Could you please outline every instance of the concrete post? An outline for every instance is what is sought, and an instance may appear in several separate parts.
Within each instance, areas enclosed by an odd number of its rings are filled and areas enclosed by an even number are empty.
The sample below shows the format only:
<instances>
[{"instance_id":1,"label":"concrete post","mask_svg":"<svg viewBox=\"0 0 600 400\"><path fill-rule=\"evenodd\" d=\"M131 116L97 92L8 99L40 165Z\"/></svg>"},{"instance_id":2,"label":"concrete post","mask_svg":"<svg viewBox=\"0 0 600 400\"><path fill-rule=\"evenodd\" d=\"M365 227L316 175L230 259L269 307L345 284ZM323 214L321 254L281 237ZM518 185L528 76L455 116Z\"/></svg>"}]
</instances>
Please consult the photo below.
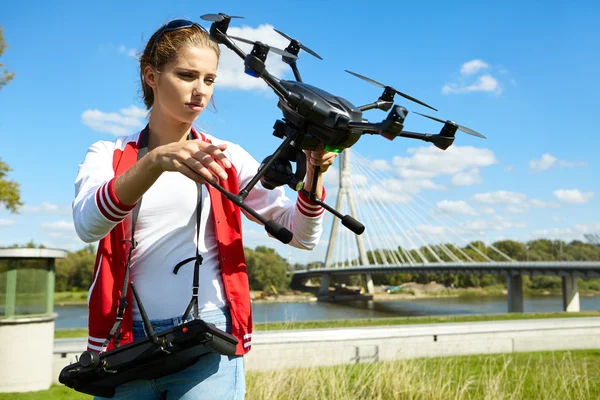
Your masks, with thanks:
<instances>
[{"instance_id":1,"label":"concrete post","mask_svg":"<svg viewBox=\"0 0 600 400\"><path fill-rule=\"evenodd\" d=\"M321 279L321 283L319 293L319 295L325 295L329 294L329 288L331 281L331 274L324 274Z\"/></svg>"},{"instance_id":2,"label":"concrete post","mask_svg":"<svg viewBox=\"0 0 600 400\"><path fill-rule=\"evenodd\" d=\"M372 277L370 273L364 273L366 274L362 274L363 282L363 284L368 295L369 294L373 295L375 294L374 290L374 286Z\"/></svg>"},{"instance_id":3,"label":"concrete post","mask_svg":"<svg viewBox=\"0 0 600 400\"><path fill-rule=\"evenodd\" d=\"M508 312L523 312L524 309L523 304L522 281L522 275L507 275L508 299Z\"/></svg>"},{"instance_id":4,"label":"concrete post","mask_svg":"<svg viewBox=\"0 0 600 400\"><path fill-rule=\"evenodd\" d=\"M578 289L577 278L572 276L563 276L562 279L562 284L563 306L564 311L569 312L580 312L580 303Z\"/></svg>"}]
</instances>

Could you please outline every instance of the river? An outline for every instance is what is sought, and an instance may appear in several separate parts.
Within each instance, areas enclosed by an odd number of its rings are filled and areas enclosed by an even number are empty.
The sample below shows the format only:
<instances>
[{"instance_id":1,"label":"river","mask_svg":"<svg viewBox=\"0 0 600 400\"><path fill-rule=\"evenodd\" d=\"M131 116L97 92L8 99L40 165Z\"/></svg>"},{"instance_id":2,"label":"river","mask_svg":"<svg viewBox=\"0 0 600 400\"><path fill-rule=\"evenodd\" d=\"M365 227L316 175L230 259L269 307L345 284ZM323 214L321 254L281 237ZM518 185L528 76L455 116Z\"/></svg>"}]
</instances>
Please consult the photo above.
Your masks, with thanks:
<instances>
[{"instance_id":1,"label":"river","mask_svg":"<svg viewBox=\"0 0 600 400\"><path fill-rule=\"evenodd\" d=\"M496 296L494 297L462 297L418 299L404 300L367 302L335 303L309 302L303 303L252 303L253 319L255 323L272 322L369 318L404 316L462 315L469 314L498 314L507 312L507 296ZM86 328L87 310L86 306L77 306L55 306L55 311L58 315L55 325L56 329L77 328ZM562 311L562 298L554 296L544 296L542 297L525 297L524 302L524 312L553 312ZM581 311L593 311L600 310L600 295L591 297L580 297L580 305Z\"/></svg>"}]
</instances>

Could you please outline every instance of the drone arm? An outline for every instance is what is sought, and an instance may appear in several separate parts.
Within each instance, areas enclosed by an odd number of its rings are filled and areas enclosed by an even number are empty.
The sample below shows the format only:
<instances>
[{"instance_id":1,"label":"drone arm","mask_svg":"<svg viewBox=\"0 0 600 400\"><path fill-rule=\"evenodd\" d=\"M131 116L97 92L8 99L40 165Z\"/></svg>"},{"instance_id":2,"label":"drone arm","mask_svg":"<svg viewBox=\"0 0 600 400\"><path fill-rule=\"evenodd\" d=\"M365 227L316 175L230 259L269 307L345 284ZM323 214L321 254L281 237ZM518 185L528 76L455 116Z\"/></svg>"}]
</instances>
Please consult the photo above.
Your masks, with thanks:
<instances>
[{"instance_id":1,"label":"drone arm","mask_svg":"<svg viewBox=\"0 0 600 400\"><path fill-rule=\"evenodd\" d=\"M257 173L246 186L239 193L238 197L243 201L248 195L250 191L258 182L265 174L269 169L276 161L279 157L285 148L295 139L296 139L297 135L290 135L284 140L273 154L267 163L266 163L259 169Z\"/></svg>"},{"instance_id":2,"label":"drone arm","mask_svg":"<svg viewBox=\"0 0 600 400\"><path fill-rule=\"evenodd\" d=\"M397 136L418 139L434 144L437 147L443 150L445 150L452 145L454 140L454 136L447 136L439 134L426 134L407 131L403 131Z\"/></svg>"},{"instance_id":3,"label":"drone arm","mask_svg":"<svg viewBox=\"0 0 600 400\"><path fill-rule=\"evenodd\" d=\"M287 64L289 64L294 74L296 81L301 82L303 82L302 81L299 70L298 69L295 60L294 60Z\"/></svg>"},{"instance_id":4,"label":"drone arm","mask_svg":"<svg viewBox=\"0 0 600 400\"><path fill-rule=\"evenodd\" d=\"M384 111L389 111L393 104L393 102L387 101L385 101L380 99L375 102L365 105L358 107L359 110L363 112L368 110L375 109L380 109Z\"/></svg>"},{"instance_id":5,"label":"drone arm","mask_svg":"<svg viewBox=\"0 0 600 400\"><path fill-rule=\"evenodd\" d=\"M279 80L272 75L265 69L264 73L261 77L267 84L269 86L274 90L279 98L283 99L287 102L291 101L292 97L289 91L284 88L280 83Z\"/></svg>"},{"instance_id":6,"label":"drone arm","mask_svg":"<svg viewBox=\"0 0 600 400\"><path fill-rule=\"evenodd\" d=\"M375 124L367 122L349 122L347 126L350 130L351 129L361 130L363 134L379 134L381 133L381 129L379 126L379 124Z\"/></svg>"},{"instance_id":7,"label":"drone arm","mask_svg":"<svg viewBox=\"0 0 600 400\"><path fill-rule=\"evenodd\" d=\"M215 28L213 33L211 29L211 37L217 42L226 46L234 52L243 59L247 58L246 57L246 53L239 48L227 35L222 32L217 28Z\"/></svg>"},{"instance_id":8,"label":"drone arm","mask_svg":"<svg viewBox=\"0 0 600 400\"><path fill-rule=\"evenodd\" d=\"M406 131L404 131L404 130L400 132L399 137L404 137L408 138L419 139L427 142L431 142L430 138L436 135L431 134L426 134L414 132Z\"/></svg>"}]
</instances>

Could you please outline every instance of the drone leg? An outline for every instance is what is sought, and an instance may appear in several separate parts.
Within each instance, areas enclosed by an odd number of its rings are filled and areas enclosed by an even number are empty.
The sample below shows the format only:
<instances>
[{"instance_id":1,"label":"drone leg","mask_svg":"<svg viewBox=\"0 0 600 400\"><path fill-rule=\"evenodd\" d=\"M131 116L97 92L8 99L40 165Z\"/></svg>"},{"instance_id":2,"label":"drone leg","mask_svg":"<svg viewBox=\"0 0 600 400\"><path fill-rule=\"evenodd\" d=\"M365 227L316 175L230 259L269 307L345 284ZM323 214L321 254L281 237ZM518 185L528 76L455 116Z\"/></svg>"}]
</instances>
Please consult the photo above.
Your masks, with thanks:
<instances>
[{"instance_id":1,"label":"drone leg","mask_svg":"<svg viewBox=\"0 0 600 400\"><path fill-rule=\"evenodd\" d=\"M243 201L246 198L250 191L276 161L287 146L296 138L297 134L285 137L285 139L276 150L273 154L268 162L262 166L262 167L246 186L239 193L237 197Z\"/></svg>"},{"instance_id":2,"label":"drone leg","mask_svg":"<svg viewBox=\"0 0 600 400\"><path fill-rule=\"evenodd\" d=\"M349 215L343 215L334 208L321 201L317 196L316 191L317 182L320 171L320 166L315 166L314 172L313 179L310 193L304 189L300 190L308 196L311 201L321 206L338 218L341 219L342 224L355 233L359 235L363 233L365 229L364 225Z\"/></svg>"},{"instance_id":3,"label":"drone leg","mask_svg":"<svg viewBox=\"0 0 600 400\"><path fill-rule=\"evenodd\" d=\"M268 220L266 219L244 203L242 198L229 192L217 183L211 181L207 181L208 184L212 186L225 196L225 197L244 210L265 226L266 231L277 239L286 244L292 240L293 236L292 232L287 229L280 224L272 220Z\"/></svg>"}]
</instances>

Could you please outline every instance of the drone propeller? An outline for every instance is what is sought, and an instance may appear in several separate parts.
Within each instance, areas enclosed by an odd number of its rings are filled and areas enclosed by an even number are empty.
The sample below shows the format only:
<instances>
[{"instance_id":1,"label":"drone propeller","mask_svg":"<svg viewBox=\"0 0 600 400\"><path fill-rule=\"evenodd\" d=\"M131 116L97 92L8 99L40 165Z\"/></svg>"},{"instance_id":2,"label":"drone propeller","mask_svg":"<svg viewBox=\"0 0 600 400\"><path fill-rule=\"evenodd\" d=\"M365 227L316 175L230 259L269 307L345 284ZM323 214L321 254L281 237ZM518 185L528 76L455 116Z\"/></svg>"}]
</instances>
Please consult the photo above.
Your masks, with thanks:
<instances>
[{"instance_id":1,"label":"drone propeller","mask_svg":"<svg viewBox=\"0 0 600 400\"><path fill-rule=\"evenodd\" d=\"M269 50L277 54L294 59L295 59L299 58L297 56L280 49L273 47L270 46L258 41L252 41L244 38L228 35L228 37L248 44L255 45L257 44L265 46L269 48Z\"/></svg>"},{"instance_id":2,"label":"drone propeller","mask_svg":"<svg viewBox=\"0 0 600 400\"><path fill-rule=\"evenodd\" d=\"M215 22L220 22L226 19L237 18L243 18L245 17L237 16L229 16L225 14L221 13L217 14L205 14L201 16L201 19L208 21Z\"/></svg>"},{"instance_id":3,"label":"drone propeller","mask_svg":"<svg viewBox=\"0 0 600 400\"><path fill-rule=\"evenodd\" d=\"M292 42L291 44L293 48L294 44L308 53L321 60L323 60L323 58L317 54L317 53L305 46L297 40L290 37L284 33L274 28L273 28L275 31L284 37Z\"/></svg>"},{"instance_id":4,"label":"drone propeller","mask_svg":"<svg viewBox=\"0 0 600 400\"><path fill-rule=\"evenodd\" d=\"M344 70L349 73L370 83L383 88L392 90L392 91L401 96L407 99L422 105L436 111L438 111L438 110L419 100L413 97L403 93L390 86L386 86L380 83L369 78L356 73L352 72L348 70Z\"/></svg>"},{"instance_id":5,"label":"drone propeller","mask_svg":"<svg viewBox=\"0 0 600 400\"><path fill-rule=\"evenodd\" d=\"M468 134L482 138L486 138L485 136L469 128L456 124L459 130L460 130ZM438 118L423 114L416 112L414 113L444 124L451 121L445 121Z\"/></svg>"}]
</instances>

